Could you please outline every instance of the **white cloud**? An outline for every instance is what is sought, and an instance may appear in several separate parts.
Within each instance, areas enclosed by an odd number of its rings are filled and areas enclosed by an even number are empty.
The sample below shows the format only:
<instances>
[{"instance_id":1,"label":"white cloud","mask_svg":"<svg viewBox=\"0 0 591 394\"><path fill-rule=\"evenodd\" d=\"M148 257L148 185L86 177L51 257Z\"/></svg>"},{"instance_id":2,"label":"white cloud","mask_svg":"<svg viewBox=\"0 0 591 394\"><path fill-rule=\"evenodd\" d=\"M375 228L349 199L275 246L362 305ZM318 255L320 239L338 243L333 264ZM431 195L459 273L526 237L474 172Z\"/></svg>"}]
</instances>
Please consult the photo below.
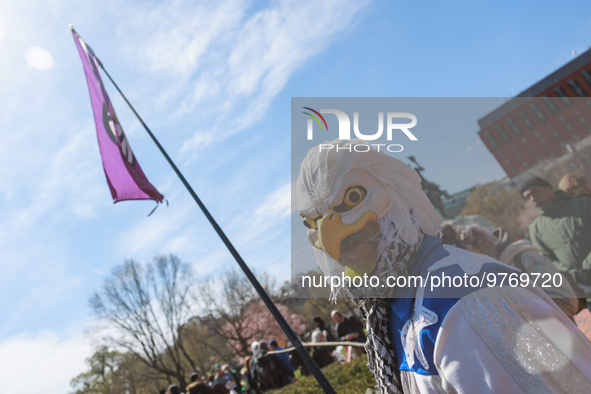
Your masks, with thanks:
<instances>
[{"instance_id":1,"label":"white cloud","mask_svg":"<svg viewBox=\"0 0 591 394\"><path fill-rule=\"evenodd\" d=\"M43 332L36 336L24 335L17 336L0 341L0 380L3 392L25 392L33 394L62 394L70 391L69 381L85 369L84 360L91 354L91 347L79 336L75 336L68 339L63 339L54 332Z\"/></svg>"},{"instance_id":2,"label":"white cloud","mask_svg":"<svg viewBox=\"0 0 591 394\"><path fill-rule=\"evenodd\" d=\"M334 41L338 35L349 30L354 23L354 16L367 5L369 1L327 1L323 2L282 0L247 17L248 6L242 1L227 1L220 3L200 5L200 12L179 14L174 26L160 24L145 43L134 50L135 56L144 57L147 67L172 73L179 78L163 96L182 98L182 103L175 113L176 117L197 111L214 121L207 132L199 128L182 146L181 153L193 157L210 144L221 141L252 125L262 117L273 99L299 67ZM167 13L174 12L180 7L178 1ZM213 55L206 51L214 47ZM205 12L209 16L204 20Z\"/></svg>"},{"instance_id":3,"label":"white cloud","mask_svg":"<svg viewBox=\"0 0 591 394\"><path fill-rule=\"evenodd\" d=\"M156 8L147 14L143 14L134 20L138 24L152 23L159 28L151 34L151 38L143 41L145 45L140 48L148 59L147 65L153 69L163 69L169 72L173 72L180 77L187 77L195 72L207 58L215 57L220 48L211 46L226 39L226 35L236 28L243 17L247 7L247 2L240 0L215 1L194 3L183 1L176 1Z\"/></svg>"},{"instance_id":4,"label":"white cloud","mask_svg":"<svg viewBox=\"0 0 591 394\"><path fill-rule=\"evenodd\" d=\"M139 259L150 259L156 249L159 253L172 253L188 256L195 256L192 261L201 273L206 274L226 264L233 264L232 257L220 240L209 223L193 201L189 198L175 196L176 204L168 208L162 207L167 213L148 218L127 231L119 244L123 254ZM288 227L291 204L290 184L281 186L258 199L259 203L253 207L241 205L237 202L234 206L228 207L230 222L222 226L228 236L234 235L232 241L239 251L245 255L256 251L260 257L260 245L267 245L268 250L273 239L281 235ZM228 192L221 190L220 194L237 195L235 185L226 185Z\"/></svg>"},{"instance_id":5,"label":"white cloud","mask_svg":"<svg viewBox=\"0 0 591 394\"><path fill-rule=\"evenodd\" d=\"M281 186L276 190L265 196L262 201L252 214L246 214L241 218L244 222L245 227L243 232L249 239L254 238L274 227L290 215L291 209L291 185L288 183Z\"/></svg>"}]
</instances>

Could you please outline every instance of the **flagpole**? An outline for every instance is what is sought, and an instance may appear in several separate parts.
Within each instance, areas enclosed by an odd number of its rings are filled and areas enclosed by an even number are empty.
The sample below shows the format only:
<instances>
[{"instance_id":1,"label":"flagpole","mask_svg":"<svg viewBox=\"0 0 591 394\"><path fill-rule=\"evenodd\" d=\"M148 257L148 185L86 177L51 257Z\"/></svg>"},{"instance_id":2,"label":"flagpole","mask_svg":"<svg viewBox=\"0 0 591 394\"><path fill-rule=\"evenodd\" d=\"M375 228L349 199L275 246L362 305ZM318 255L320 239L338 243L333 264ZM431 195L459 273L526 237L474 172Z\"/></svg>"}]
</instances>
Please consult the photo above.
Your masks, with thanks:
<instances>
[{"instance_id":1,"label":"flagpole","mask_svg":"<svg viewBox=\"0 0 591 394\"><path fill-rule=\"evenodd\" d=\"M331 394L337 394L294 332L267 293L256 278L213 217L202 202L176 165L151 131L103 66L101 62L98 63L101 68L129 106L159 149L175 172L197 204L203 212L219 236L262 299L291 342L299 352L303 360L326 393Z\"/></svg>"}]
</instances>

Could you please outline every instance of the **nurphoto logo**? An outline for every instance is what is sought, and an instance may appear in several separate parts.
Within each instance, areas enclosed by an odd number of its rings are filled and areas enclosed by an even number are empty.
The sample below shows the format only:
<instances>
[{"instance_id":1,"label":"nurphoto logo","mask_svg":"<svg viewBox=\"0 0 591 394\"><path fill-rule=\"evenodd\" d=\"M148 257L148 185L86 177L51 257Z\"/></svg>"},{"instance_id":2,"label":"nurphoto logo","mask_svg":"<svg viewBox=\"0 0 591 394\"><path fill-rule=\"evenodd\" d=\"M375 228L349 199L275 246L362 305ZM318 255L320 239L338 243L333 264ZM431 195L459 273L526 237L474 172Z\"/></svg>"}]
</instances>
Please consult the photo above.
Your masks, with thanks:
<instances>
[{"instance_id":1,"label":"nurphoto logo","mask_svg":"<svg viewBox=\"0 0 591 394\"><path fill-rule=\"evenodd\" d=\"M308 107L302 107L311 112L302 112L310 117L307 121L307 140L313 140L314 132L314 120L322 130L329 130L326 120L322 114L333 114L337 117L338 123L338 138L341 140L347 140L351 139L351 122L349 117L345 112L335 109L322 109L318 111ZM386 119L386 136L388 141L392 141L393 135L395 130L400 130L412 141L418 140L415 136L409 129L413 128L417 123L417 117L411 113L401 112L387 112ZM374 141L382 137L384 130L384 112L378 112L378 130L372 134L363 134L359 128L359 112L353 112L353 132L355 137L367 141ZM403 146L399 144L370 144L379 151L381 146L390 152L402 152ZM336 147L337 149L353 149L359 152L369 151L371 149L370 145L364 144L357 144L352 147ZM336 148L331 144L319 144L319 150ZM411 122L403 123L395 123L395 119L407 119Z\"/></svg>"}]
</instances>

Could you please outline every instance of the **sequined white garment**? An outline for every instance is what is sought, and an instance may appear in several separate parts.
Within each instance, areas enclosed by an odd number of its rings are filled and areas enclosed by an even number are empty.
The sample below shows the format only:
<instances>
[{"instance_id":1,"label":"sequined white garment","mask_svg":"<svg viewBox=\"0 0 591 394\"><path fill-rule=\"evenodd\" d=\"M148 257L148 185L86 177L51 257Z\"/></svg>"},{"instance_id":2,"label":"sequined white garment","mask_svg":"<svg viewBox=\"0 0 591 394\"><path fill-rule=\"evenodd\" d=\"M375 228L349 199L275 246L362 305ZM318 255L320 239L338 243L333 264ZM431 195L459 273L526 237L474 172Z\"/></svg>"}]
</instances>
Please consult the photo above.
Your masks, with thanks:
<instances>
[{"instance_id":1,"label":"sequined white garment","mask_svg":"<svg viewBox=\"0 0 591 394\"><path fill-rule=\"evenodd\" d=\"M421 394L466 393L591 393L591 344L578 329L545 294L537 289L514 288L510 289L485 288L463 298L448 312L438 333L434 353L434 362L440 375L435 376L407 373L403 378L405 388Z\"/></svg>"},{"instance_id":2,"label":"sequined white garment","mask_svg":"<svg viewBox=\"0 0 591 394\"><path fill-rule=\"evenodd\" d=\"M539 287L517 288L509 287L485 287L468 292L447 290L440 288L428 291L423 287L417 289L410 317L406 322L400 316L407 316L400 309L404 303L391 302L399 317L390 328L390 334L400 330L399 339L402 349L401 367L400 380L404 393L436 394L453 393L591 393L591 343ZM460 272L481 275L507 272L508 266L493 259L449 246L432 247L437 241L432 237L427 237L424 242L428 245L417 252L417 260L423 259L421 275ZM422 252L431 247L432 255ZM436 301L441 298L449 301Z\"/></svg>"}]
</instances>

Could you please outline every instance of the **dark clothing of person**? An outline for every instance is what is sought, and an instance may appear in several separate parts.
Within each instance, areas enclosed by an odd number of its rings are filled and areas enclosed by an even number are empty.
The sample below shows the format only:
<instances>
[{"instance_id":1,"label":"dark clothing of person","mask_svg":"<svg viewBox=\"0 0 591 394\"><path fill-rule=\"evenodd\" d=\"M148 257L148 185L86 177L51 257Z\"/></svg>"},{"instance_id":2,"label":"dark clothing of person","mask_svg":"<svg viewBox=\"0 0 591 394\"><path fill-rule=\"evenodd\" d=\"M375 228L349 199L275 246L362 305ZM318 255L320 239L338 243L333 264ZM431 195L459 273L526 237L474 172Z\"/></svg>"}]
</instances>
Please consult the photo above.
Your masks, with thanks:
<instances>
[{"instance_id":1,"label":"dark clothing of person","mask_svg":"<svg viewBox=\"0 0 591 394\"><path fill-rule=\"evenodd\" d=\"M460 245L461 243L455 230L452 225L444 225L442 228L442 241L444 244L453 245Z\"/></svg>"},{"instance_id":2,"label":"dark clothing of person","mask_svg":"<svg viewBox=\"0 0 591 394\"><path fill-rule=\"evenodd\" d=\"M248 370L241 380L241 382L242 390L250 394L254 393L258 393L256 386L256 383L252 377L249 371Z\"/></svg>"},{"instance_id":3,"label":"dark clothing of person","mask_svg":"<svg viewBox=\"0 0 591 394\"><path fill-rule=\"evenodd\" d=\"M300 370L301 376L307 376L311 374L310 370L303 360L298 350L294 350L290 352L291 356L291 362L296 368Z\"/></svg>"},{"instance_id":4,"label":"dark clothing of person","mask_svg":"<svg viewBox=\"0 0 591 394\"><path fill-rule=\"evenodd\" d=\"M240 390L241 392L241 376L239 372L232 368L230 369L230 373L234 378L235 383L236 381L237 386L235 390L239 392Z\"/></svg>"},{"instance_id":5,"label":"dark clothing of person","mask_svg":"<svg viewBox=\"0 0 591 394\"><path fill-rule=\"evenodd\" d=\"M243 388L248 386L247 393L251 393L258 394L258 389L257 391L256 383L253 376L254 366L255 366L254 361L254 357L249 359L248 356L245 364L246 372L241 380Z\"/></svg>"},{"instance_id":6,"label":"dark clothing of person","mask_svg":"<svg viewBox=\"0 0 591 394\"><path fill-rule=\"evenodd\" d=\"M215 392L209 387L208 387L206 383L199 381L195 381L197 382L193 382L186 387L187 394L212 394Z\"/></svg>"},{"instance_id":7,"label":"dark clothing of person","mask_svg":"<svg viewBox=\"0 0 591 394\"><path fill-rule=\"evenodd\" d=\"M326 347L319 347L314 347L314 352L312 358L319 368L323 368L326 366L331 364L334 360L331 354L330 348Z\"/></svg>"},{"instance_id":8,"label":"dark clothing of person","mask_svg":"<svg viewBox=\"0 0 591 394\"><path fill-rule=\"evenodd\" d=\"M332 342L336 341L336 340L332 332L332 330L331 328L326 326L327 325L323 325L318 327L318 329L322 331L326 331L327 334L325 339L327 343L328 342Z\"/></svg>"},{"instance_id":9,"label":"dark clothing of person","mask_svg":"<svg viewBox=\"0 0 591 394\"><path fill-rule=\"evenodd\" d=\"M328 365L332 363L334 360L331 354L335 349L335 347L318 346L313 348L313 360L315 361L319 368L323 368ZM334 342L335 340L332 330L324 325L315 328L321 332L326 332L325 342Z\"/></svg>"},{"instance_id":10,"label":"dark clothing of person","mask_svg":"<svg viewBox=\"0 0 591 394\"><path fill-rule=\"evenodd\" d=\"M529 231L532 244L538 248L539 252L549 258L558 269L571 274L579 286L587 295L591 294L591 199L587 197L573 197L561 191L556 191L555 198L538 209L539 216L530 224Z\"/></svg>"},{"instance_id":11,"label":"dark clothing of person","mask_svg":"<svg viewBox=\"0 0 591 394\"><path fill-rule=\"evenodd\" d=\"M285 352L286 353L280 353L276 355L282 362L283 364L293 372L296 368L291 364L289 356L289 353ZM276 350L284 350L284 348L277 346Z\"/></svg>"},{"instance_id":12,"label":"dark clothing of person","mask_svg":"<svg viewBox=\"0 0 591 394\"><path fill-rule=\"evenodd\" d=\"M287 366L276 354L271 354L273 355L267 355L279 368L286 376L292 379L296 376L293 374L294 369L290 362Z\"/></svg>"},{"instance_id":13,"label":"dark clothing of person","mask_svg":"<svg viewBox=\"0 0 591 394\"><path fill-rule=\"evenodd\" d=\"M294 375L291 369L286 366L276 354L268 355L266 350L262 350L254 356L253 369L253 376L256 387L260 393L268 390L280 388L290 383L289 377L293 379Z\"/></svg>"},{"instance_id":14,"label":"dark clothing of person","mask_svg":"<svg viewBox=\"0 0 591 394\"><path fill-rule=\"evenodd\" d=\"M216 394L229 394L229 390L221 383L215 383L212 388L213 393Z\"/></svg>"},{"instance_id":15,"label":"dark clothing of person","mask_svg":"<svg viewBox=\"0 0 591 394\"><path fill-rule=\"evenodd\" d=\"M171 384L168 388L168 392L170 392L172 394L181 394L180 389L176 384Z\"/></svg>"},{"instance_id":16,"label":"dark clothing of person","mask_svg":"<svg viewBox=\"0 0 591 394\"><path fill-rule=\"evenodd\" d=\"M354 333L358 333L359 334L358 338L354 339L353 341L364 343L366 342L366 338L363 329L363 325L354 315L349 318L345 317L343 323L337 323L335 329L339 338L343 340L346 335Z\"/></svg>"},{"instance_id":17,"label":"dark clothing of person","mask_svg":"<svg viewBox=\"0 0 591 394\"><path fill-rule=\"evenodd\" d=\"M282 364L292 372L296 371L296 367L291 364L289 356L289 353L285 352L286 353L280 353L275 355ZM284 350L284 348L277 346L276 350ZM287 379L291 381L290 376L286 375Z\"/></svg>"}]
</instances>

